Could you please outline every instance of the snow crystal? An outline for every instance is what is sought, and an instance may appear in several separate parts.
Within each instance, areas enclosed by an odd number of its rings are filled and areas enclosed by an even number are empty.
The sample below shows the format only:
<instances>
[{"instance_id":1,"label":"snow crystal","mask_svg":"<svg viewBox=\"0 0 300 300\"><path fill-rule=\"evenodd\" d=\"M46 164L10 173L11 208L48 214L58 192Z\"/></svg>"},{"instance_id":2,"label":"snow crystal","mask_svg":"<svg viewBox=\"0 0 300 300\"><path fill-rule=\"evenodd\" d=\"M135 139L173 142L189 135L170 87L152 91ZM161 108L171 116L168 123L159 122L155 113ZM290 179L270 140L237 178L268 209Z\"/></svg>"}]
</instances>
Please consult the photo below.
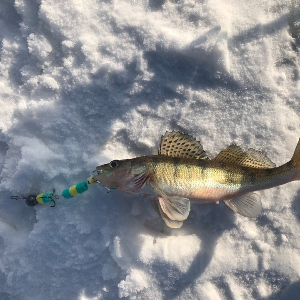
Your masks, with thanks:
<instances>
[{"instance_id":1,"label":"snow crystal","mask_svg":"<svg viewBox=\"0 0 300 300\"><path fill-rule=\"evenodd\" d=\"M205 283L198 286L197 289L199 299L216 300L221 300L222 298L222 296L218 291L217 287L213 284L209 282L205 282Z\"/></svg>"},{"instance_id":2,"label":"snow crystal","mask_svg":"<svg viewBox=\"0 0 300 300\"><path fill-rule=\"evenodd\" d=\"M257 289L260 297L262 298L266 298L268 297L272 294L272 290L271 286L270 286L263 281L260 281L258 285L257 284Z\"/></svg>"},{"instance_id":3,"label":"snow crystal","mask_svg":"<svg viewBox=\"0 0 300 300\"><path fill-rule=\"evenodd\" d=\"M126 276L125 280L123 280L118 284L119 290L119 294L120 298L131 296L132 300L136 297L132 297L132 295L136 294L136 293L141 291L144 289L148 288L148 279L146 274L144 271L137 269L132 269L129 274L129 275Z\"/></svg>"},{"instance_id":4,"label":"snow crystal","mask_svg":"<svg viewBox=\"0 0 300 300\"><path fill-rule=\"evenodd\" d=\"M108 280L116 278L118 274L118 268L115 262L113 261L108 262L103 265L102 271L102 275L104 280Z\"/></svg>"},{"instance_id":5,"label":"snow crystal","mask_svg":"<svg viewBox=\"0 0 300 300\"><path fill-rule=\"evenodd\" d=\"M142 236L142 245L140 255L139 253L140 260L146 264L156 261L166 262L172 264L178 268L182 272L186 272L189 268L195 257L200 249L200 244L201 242L195 234L194 235L182 237L178 236L172 236L165 238L156 238L155 240L150 236Z\"/></svg>"},{"instance_id":6,"label":"snow crystal","mask_svg":"<svg viewBox=\"0 0 300 300\"><path fill-rule=\"evenodd\" d=\"M48 57L52 50L52 48L50 44L46 39L44 36L35 35L33 33L29 35L27 40L28 44L28 48L29 52L30 53L40 60L43 61Z\"/></svg>"}]
</instances>

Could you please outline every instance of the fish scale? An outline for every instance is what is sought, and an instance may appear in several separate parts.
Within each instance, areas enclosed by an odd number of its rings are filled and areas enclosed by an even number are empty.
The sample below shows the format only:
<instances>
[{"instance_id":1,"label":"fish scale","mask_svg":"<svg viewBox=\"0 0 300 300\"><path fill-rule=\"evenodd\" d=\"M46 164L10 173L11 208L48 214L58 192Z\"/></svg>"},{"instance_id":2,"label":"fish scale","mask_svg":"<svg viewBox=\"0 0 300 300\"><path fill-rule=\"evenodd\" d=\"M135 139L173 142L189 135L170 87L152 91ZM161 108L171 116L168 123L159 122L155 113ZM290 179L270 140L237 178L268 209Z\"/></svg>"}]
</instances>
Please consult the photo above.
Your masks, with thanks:
<instances>
[{"instance_id":1,"label":"fish scale","mask_svg":"<svg viewBox=\"0 0 300 300\"><path fill-rule=\"evenodd\" d=\"M161 190L170 195L179 195L190 198L199 202L213 202L228 199L232 196L241 195L255 190L259 190L274 187L281 183L283 184L292 180L299 172L289 163L273 169L264 169L250 168L227 164L222 163L222 165L213 161L196 161L192 159L169 159L169 157L149 157L150 160L158 160L154 165L156 166L153 172L155 181Z\"/></svg>"},{"instance_id":2,"label":"fish scale","mask_svg":"<svg viewBox=\"0 0 300 300\"><path fill-rule=\"evenodd\" d=\"M179 195L196 199L201 199L205 201L212 200L210 201L215 202L217 197L228 194L229 192L238 190L245 175L238 169L229 171L222 169L217 165L212 162L203 161L199 161L192 159L183 159L164 157L149 157L150 162L148 168L153 170L153 180L155 181L159 188L169 195ZM232 178L229 181L228 178Z\"/></svg>"}]
</instances>

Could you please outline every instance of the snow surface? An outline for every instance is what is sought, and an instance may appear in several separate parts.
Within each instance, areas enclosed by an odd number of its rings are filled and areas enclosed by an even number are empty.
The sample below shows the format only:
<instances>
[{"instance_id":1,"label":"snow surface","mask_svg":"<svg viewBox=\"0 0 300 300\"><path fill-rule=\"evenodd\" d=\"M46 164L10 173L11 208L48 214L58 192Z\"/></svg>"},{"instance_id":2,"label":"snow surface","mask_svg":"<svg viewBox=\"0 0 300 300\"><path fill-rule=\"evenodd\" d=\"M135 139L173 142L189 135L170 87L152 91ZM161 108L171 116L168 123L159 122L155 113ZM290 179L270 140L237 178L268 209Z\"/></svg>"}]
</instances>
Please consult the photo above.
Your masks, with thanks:
<instances>
[{"instance_id":1,"label":"snow surface","mask_svg":"<svg viewBox=\"0 0 300 300\"><path fill-rule=\"evenodd\" d=\"M110 299L199 299L204 300L233 299L300 299L300 198L299 181L261 192L264 210L256 220L237 215L222 203L218 205L193 205L188 219L181 229L169 229L159 219L147 200L139 199L114 191L109 194L99 186L73 199L58 201L56 208L40 205L30 209L21 201L11 200L9 196L35 194L55 188L60 191L87 178L97 166L113 159L129 158L155 153L161 135L167 130L178 130L191 134L200 140L211 158L233 142L243 146L265 151L278 166L291 158L300 134L300 98L299 39L300 17L298 0L241 1L237 0L31 0L0 0L0 37L1 41L0 64L0 168L1 172L0 211L0 300L78 299L83 300Z\"/></svg>"}]
</instances>

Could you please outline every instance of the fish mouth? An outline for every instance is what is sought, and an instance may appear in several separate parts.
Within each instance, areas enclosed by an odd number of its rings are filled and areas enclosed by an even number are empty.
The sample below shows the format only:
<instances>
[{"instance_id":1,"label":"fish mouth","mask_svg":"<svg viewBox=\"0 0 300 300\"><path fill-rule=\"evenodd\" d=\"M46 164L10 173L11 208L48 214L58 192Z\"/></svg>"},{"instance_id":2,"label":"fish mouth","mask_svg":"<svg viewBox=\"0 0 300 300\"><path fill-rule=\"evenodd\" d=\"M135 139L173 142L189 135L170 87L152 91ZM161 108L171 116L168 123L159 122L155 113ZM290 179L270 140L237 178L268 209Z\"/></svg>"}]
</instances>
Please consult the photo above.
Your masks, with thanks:
<instances>
[{"instance_id":1,"label":"fish mouth","mask_svg":"<svg viewBox=\"0 0 300 300\"><path fill-rule=\"evenodd\" d=\"M93 176L95 182L97 183L102 187L108 190L109 193L111 189L103 184L100 180L95 177L99 175L102 174L97 171L95 171L93 172L94 176L94 178Z\"/></svg>"},{"instance_id":2,"label":"fish mouth","mask_svg":"<svg viewBox=\"0 0 300 300\"><path fill-rule=\"evenodd\" d=\"M93 171L93 175L94 181L103 186L104 186L98 178L97 180L97 176L102 175L100 174L106 173L101 169L97 170L95 170Z\"/></svg>"},{"instance_id":3,"label":"fish mouth","mask_svg":"<svg viewBox=\"0 0 300 300\"><path fill-rule=\"evenodd\" d=\"M97 170L97 169L93 171L93 176L97 176L102 173L102 170Z\"/></svg>"},{"instance_id":4,"label":"fish mouth","mask_svg":"<svg viewBox=\"0 0 300 300\"><path fill-rule=\"evenodd\" d=\"M117 189L119 186L120 185L116 182L109 182L109 186L102 182L98 177L104 174L109 174L109 171L107 171L100 169L98 169L94 171L93 174L94 181L104 188L108 190L109 191L113 189ZM104 182L105 182L106 175L103 179Z\"/></svg>"}]
</instances>

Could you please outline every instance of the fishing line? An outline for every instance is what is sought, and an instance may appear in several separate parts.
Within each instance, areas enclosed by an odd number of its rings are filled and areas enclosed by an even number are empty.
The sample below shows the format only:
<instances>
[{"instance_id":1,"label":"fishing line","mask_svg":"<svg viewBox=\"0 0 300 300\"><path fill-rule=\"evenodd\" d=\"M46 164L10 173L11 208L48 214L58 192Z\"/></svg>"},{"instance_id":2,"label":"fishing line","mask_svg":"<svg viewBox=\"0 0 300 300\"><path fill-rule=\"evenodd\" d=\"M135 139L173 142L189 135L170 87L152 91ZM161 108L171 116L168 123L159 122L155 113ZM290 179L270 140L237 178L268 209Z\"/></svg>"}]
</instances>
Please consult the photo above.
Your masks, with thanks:
<instances>
[{"instance_id":1,"label":"fishing line","mask_svg":"<svg viewBox=\"0 0 300 300\"><path fill-rule=\"evenodd\" d=\"M11 196L10 198L15 200L19 200L21 199L25 200L26 205L32 207L38 204L47 204L51 206L49 207L55 207L56 203L56 201L61 197L57 194L55 189L54 189L50 192L51 191L45 192L43 192L37 195L19 196ZM63 198L68 199L72 198L87 191L89 185L94 185L96 182L93 176L91 176L87 181L83 181L64 190L61 195Z\"/></svg>"}]
</instances>

